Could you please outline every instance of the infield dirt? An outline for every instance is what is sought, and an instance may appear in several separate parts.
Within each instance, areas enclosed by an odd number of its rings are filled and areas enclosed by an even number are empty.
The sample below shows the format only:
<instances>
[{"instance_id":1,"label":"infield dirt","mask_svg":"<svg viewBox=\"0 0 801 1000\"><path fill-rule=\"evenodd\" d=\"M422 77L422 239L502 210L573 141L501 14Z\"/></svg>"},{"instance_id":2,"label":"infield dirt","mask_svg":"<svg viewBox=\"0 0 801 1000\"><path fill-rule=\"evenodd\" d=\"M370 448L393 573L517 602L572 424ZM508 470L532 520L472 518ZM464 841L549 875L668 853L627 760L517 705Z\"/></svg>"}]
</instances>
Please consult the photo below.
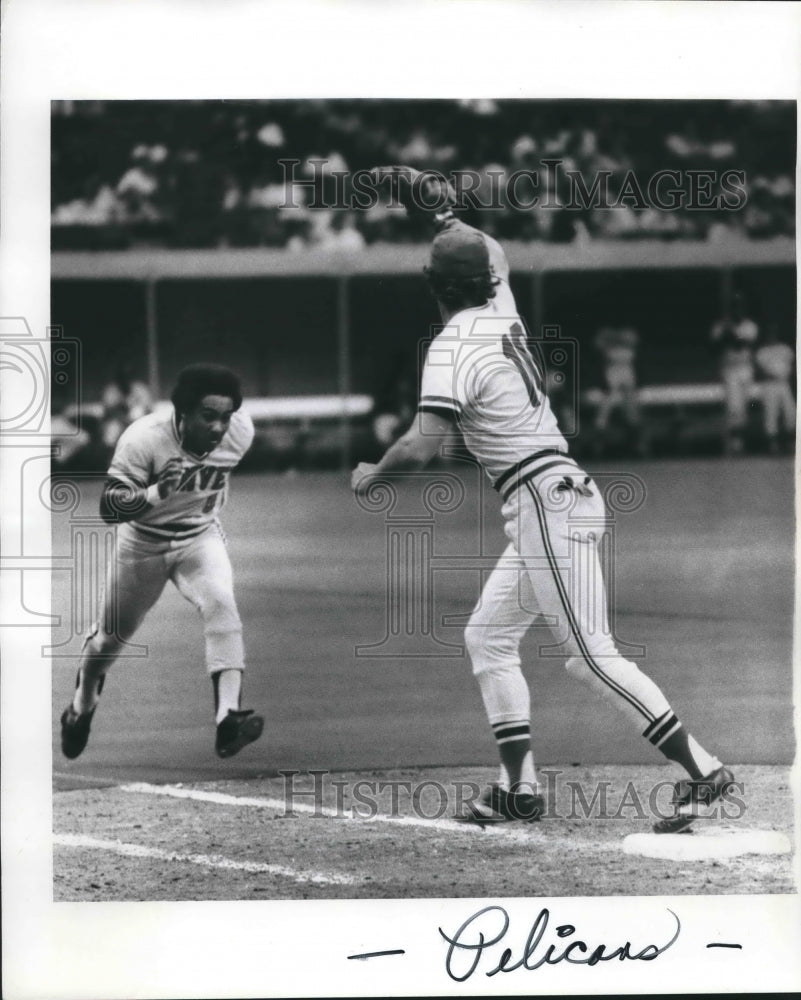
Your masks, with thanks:
<instances>
[{"instance_id":1,"label":"infield dirt","mask_svg":"<svg viewBox=\"0 0 801 1000\"><path fill-rule=\"evenodd\" d=\"M660 861L623 854L623 837L650 829L649 798L661 808L667 800L667 781L676 777L668 767L598 766L548 769L558 773L548 817L535 824L518 823L482 830L453 823L453 789L495 777L487 767L328 774L319 797L295 795L288 815L285 777L163 786L111 786L56 792L53 802L56 835L90 836L104 847L55 844L54 892L56 901L94 901L569 896L786 893L794 891L791 855L753 856L707 861ZM719 819L700 821L720 829L792 830L792 802L786 768L744 765L735 769L743 794ZM593 791L606 782L605 816L592 803ZM302 774L292 779L295 792L312 791L314 779ZM217 793L220 801L176 798L174 794ZM150 856L125 856L118 852L132 847ZM574 789L581 787L588 807Z\"/></svg>"}]
</instances>

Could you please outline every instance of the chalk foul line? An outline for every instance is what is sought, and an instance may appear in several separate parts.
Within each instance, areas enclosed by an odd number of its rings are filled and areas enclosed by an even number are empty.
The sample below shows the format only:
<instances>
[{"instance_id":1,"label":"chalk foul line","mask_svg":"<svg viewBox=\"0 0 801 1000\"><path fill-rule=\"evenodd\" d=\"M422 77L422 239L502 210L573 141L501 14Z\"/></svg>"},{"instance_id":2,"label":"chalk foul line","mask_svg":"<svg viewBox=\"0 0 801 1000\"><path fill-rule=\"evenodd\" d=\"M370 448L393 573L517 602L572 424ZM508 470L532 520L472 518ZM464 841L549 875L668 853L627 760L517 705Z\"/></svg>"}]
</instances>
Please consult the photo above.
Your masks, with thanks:
<instances>
[{"instance_id":1,"label":"chalk foul line","mask_svg":"<svg viewBox=\"0 0 801 1000\"><path fill-rule=\"evenodd\" d=\"M551 845L587 851L593 848L612 851L619 850L619 844L599 842L576 844L569 838L555 836L548 832L540 831L540 823L528 824L525 829L514 829L504 826L479 826L450 819L413 816L395 816L383 814L368 816L340 811L317 804L300 803L292 802L290 808L284 799L232 795L225 793L187 788L176 785L160 785L138 782L118 786L118 790L126 793L155 795L231 806L265 809L286 815L290 812L351 822L388 824L398 827L416 828L433 831L490 837L532 846L539 842Z\"/></svg>"},{"instance_id":2,"label":"chalk foul line","mask_svg":"<svg viewBox=\"0 0 801 1000\"><path fill-rule=\"evenodd\" d=\"M268 875L285 878L300 883L347 885L358 883L362 880L349 874L298 869L278 864L249 861L237 861L221 855L210 855L169 851L121 841L105 840L78 834L54 834L53 841L57 846L98 850L104 850L124 857L155 860L170 863L188 863L208 868Z\"/></svg>"}]
</instances>

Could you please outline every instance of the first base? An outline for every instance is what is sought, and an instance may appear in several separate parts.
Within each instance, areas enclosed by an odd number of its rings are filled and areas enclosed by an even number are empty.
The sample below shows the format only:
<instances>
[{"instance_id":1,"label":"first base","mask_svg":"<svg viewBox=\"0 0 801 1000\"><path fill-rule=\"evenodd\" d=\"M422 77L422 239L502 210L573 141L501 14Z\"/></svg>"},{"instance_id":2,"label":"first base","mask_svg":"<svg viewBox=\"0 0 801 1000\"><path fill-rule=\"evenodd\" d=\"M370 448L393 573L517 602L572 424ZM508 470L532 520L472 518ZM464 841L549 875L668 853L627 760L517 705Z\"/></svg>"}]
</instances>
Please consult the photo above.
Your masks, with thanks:
<instances>
[{"instance_id":1,"label":"first base","mask_svg":"<svg viewBox=\"0 0 801 1000\"><path fill-rule=\"evenodd\" d=\"M787 854L792 849L788 837L781 832L765 830L718 830L712 832L669 834L641 833L625 837L622 845L624 853L652 858L671 860L697 860L721 858L731 858L750 854L765 855Z\"/></svg>"}]
</instances>

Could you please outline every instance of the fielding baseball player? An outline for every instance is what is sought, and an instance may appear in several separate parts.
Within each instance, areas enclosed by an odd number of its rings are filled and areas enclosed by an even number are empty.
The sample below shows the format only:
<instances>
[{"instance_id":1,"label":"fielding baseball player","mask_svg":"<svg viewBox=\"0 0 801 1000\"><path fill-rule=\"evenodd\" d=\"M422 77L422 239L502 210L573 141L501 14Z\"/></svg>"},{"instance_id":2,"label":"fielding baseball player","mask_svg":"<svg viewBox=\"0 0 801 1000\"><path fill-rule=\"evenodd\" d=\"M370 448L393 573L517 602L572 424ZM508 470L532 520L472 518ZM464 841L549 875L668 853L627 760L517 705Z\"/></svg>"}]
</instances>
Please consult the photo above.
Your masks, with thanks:
<instances>
[{"instance_id":1,"label":"fielding baseball player","mask_svg":"<svg viewBox=\"0 0 801 1000\"><path fill-rule=\"evenodd\" d=\"M682 765L690 777L675 786L673 815L654 824L658 833L681 832L725 793L734 775L687 733L657 685L617 651L608 627L605 589L597 551L604 529L605 509L596 486L570 457L543 389L543 378L528 349L522 319L517 315L508 281L508 265L492 252L499 245L468 225L446 220L433 244L426 278L438 302L445 329L432 342L424 366L417 419L376 465L362 462L352 474L352 489L363 495L382 474L419 469L434 457L454 424L504 500L502 511L509 544L486 583L466 629L466 643L501 760L500 777L462 818L481 823L538 819L544 809L531 748L529 690L521 670L519 647L523 634L535 623L549 625L570 673L584 681L622 710L633 727L670 759Z\"/></svg>"},{"instance_id":2,"label":"fielding baseball player","mask_svg":"<svg viewBox=\"0 0 801 1000\"><path fill-rule=\"evenodd\" d=\"M261 735L264 718L239 707L244 661L242 627L234 598L232 572L218 515L226 499L230 475L249 448L255 435L251 419L241 411L242 393L238 377L227 369L212 365L193 365L180 372L172 397L173 409L165 415L154 413L135 421L122 435L115 450L101 500L101 515L108 523L117 523L115 555L106 579L99 617L85 641L74 697L61 716L62 751L67 758L76 758L84 751L107 671L160 595L169 579L196 608L203 619L207 669L213 682L216 716L216 753L228 758Z\"/></svg>"}]
</instances>

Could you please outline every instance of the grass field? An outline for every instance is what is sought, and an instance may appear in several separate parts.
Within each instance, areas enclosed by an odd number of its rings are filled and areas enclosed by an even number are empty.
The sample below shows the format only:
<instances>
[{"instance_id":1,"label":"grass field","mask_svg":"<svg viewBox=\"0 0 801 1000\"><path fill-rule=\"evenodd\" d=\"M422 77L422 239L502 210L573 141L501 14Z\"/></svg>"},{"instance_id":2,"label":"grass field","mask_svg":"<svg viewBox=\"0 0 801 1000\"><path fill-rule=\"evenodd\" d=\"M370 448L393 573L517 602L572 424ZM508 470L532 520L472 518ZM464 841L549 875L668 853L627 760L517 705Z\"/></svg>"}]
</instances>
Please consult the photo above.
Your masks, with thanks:
<instances>
[{"instance_id":1,"label":"grass field","mask_svg":"<svg viewBox=\"0 0 801 1000\"><path fill-rule=\"evenodd\" d=\"M205 677L201 636L194 610L173 590L166 592L136 638L147 654L118 661L109 677L87 751L74 763L60 757L56 722L74 684L75 658L54 658L55 834L56 898L248 899L255 883L241 872L284 856L284 873L264 868L260 898L314 895L414 895L419 875L403 877L402 859L440 857L430 872L449 870L440 895L476 894L475 870L442 861L454 836L481 850L506 841L417 825L410 829L313 817L266 824L281 788L280 769L326 769L347 779L403 774L442 783L486 779L496 758L475 683L461 646L461 625L480 589L481 572L504 547L496 495L480 489L473 469L451 467L465 482L465 501L414 530L433 532L433 636L400 634L387 645L387 514L361 510L338 474L236 476L225 518L248 656L245 703L266 715L265 737L229 762L214 757L210 685ZM643 667L657 680L692 731L719 756L741 767L747 790L766 804L744 821L790 832L792 824L786 770L794 755L792 718L793 468L789 460L753 459L629 464L647 489L643 506L616 518L616 633L620 641L644 645ZM679 776L607 706L570 678L530 635L523 646L526 674L532 690L534 747L538 763L583 774L583 781L651 784ZM591 894L585 868L615 848L624 833L649 827L636 813L617 823L563 818L515 832L558 856L577 844L575 884L560 883L564 894ZM673 892L788 891L789 861L760 859L761 870L740 861L723 866L705 891L699 884L696 862L670 887ZM239 823L240 804L157 794L148 788L165 783L217 794L262 798L256 827ZM54 517L54 554L69 554L71 523L96 511L99 484L82 485L81 507ZM70 635L71 600L68 573L54 573L54 610L63 615L53 640L74 656L80 641ZM418 490L406 489L390 514L395 529L426 513ZM601 893L628 892L643 874L629 859ZM134 845L127 855L79 840L86 837ZM208 867L185 856L218 857L246 865ZM333 882L303 881L303 873L334 873ZM487 883L501 875L488 855ZM373 655L355 655L355 647L374 644ZM527 894L524 883L507 886L508 894ZM231 840L236 829L251 840Z\"/></svg>"}]
</instances>

